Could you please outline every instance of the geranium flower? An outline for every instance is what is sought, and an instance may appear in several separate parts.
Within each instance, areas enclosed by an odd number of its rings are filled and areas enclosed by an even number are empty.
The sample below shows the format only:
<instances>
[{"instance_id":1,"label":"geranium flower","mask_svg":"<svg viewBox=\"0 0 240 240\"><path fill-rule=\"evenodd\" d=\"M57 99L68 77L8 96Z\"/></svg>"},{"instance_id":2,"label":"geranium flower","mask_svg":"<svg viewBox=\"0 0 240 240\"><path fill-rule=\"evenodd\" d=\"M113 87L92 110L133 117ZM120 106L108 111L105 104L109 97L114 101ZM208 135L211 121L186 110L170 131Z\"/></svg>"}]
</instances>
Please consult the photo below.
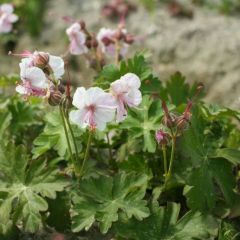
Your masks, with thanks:
<instances>
[{"instance_id":1,"label":"geranium flower","mask_svg":"<svg viewBox=\"0 0 240 240\"><path fill-rule=\"evenodd\" d=\"M169 134L166 132L160 129L161 130L157 130L155 134L156 142L157 140L158 144L162 145L166 145L168 142L169 138Z\"/></svg>"},{"instance_id":2,"label":"geranium flower","mask_svg":"<svg viewBox=\"0 0 240 240\"><path fill-rule=\"evenodd\" d=\"M125 29L118 29L114 30L107 28L101 28L97 36L97 39L100 44L100 45L102 52L107 54L110 56L114 56L114 55L116 52L116 43L115 45L117 35L118 35L119 30L122 35L122 36L124 40L124 36L127 34L127 30ZM124 42L121 42L120 47L120 52L121 56L125 56L128 50L129 46L130 45Z\"/></svg>"},{"instance_id":3,"label":"geranium flower","mask_svg":"<svg viewBox=\"0 0 240 240\"><path fill-rule=\"evenodd\" d=\"M142 95L139 89L141 84L141 82L138 76L132 73L127 73L118 80L117 80L112 83L111 82L110 90L117 102L117 121L119 122L125 119L127 115L127 111L126 108L127 106L131 107L135 107L139 105L141 103L142 99Z\"/></svg>"},{"instance_id":4,"label":"geranium flower","mask_svg":"<svg viewBox=\"0 0 240 240\"><path fill-rule=\"evenodd\" d=\"M23 53L19 54L13 54L10 52L9 54L11 55L23 57L22 62L24 61L28 67L33 67L33 66L37 67L41 69L48 75L53 74L54 78L58 80L59 79L61 78L64 73L64 62L62 58L60 57L51 55L48 53L36 51L32 52L26 50Z\"/></svg>"},{"instance_id":5,"label":"geranium flower","mask_svg":"<svg viewBox=\"0 0 240 240\"><path fill-rule=\"evenodd\" d=\"M48 88L50 84L45 74L40 68L33 66L29 66L29 62L28 59L23 59L21 63L19 64L21 70L20 75L22 82L22 83L17 86L16 89L17 92L25 96L46 96L48 92Z\"/></svg>"},{"instance_id":6,"label":"geranium flower","mask_svg":"<svg viewBox=\"0 0 240 240\"><path fill-rule=\"evenodd\" d=\"M12 24L18 20L18 16L15 14L13 14L13 5L11 4L3 4L1 5L0 6L0 33L6 33L11 32L11 31L13 27Z\"/></svg>"},{"instance_id":7,"label":"geranium flower","mask_svg":"<svg viewBox=\"0 0 240 240\"><path fill-rule=\"evenodd\" d=\"M66 31L66 32L68 36L70 41L70 45L69 50L71 54L76 55L80 55L88 52L88 49L85 44L86 42L86 35L82 30L80 24L76 22L77 23L72 24Z\"/></svg>"},{"instance_id":8,"label":"geranium flower","mask_svg":"<svg viewBox=\"0 0 240 240\"><path fill-rule=\"evenodd\" d=\"M78 110L74 110L70 112L70 120L74 123L78 125L83 128L90 127L91 130L96 128L100 130L104 130L106 126L106 123L112 121L115 115L116 103L112 95L103 91L101 88L96 87L92 87L86 90L84 87L79 87L76 91L73 97L73 105L78 108Z\"/></svg>"}]
</instances>

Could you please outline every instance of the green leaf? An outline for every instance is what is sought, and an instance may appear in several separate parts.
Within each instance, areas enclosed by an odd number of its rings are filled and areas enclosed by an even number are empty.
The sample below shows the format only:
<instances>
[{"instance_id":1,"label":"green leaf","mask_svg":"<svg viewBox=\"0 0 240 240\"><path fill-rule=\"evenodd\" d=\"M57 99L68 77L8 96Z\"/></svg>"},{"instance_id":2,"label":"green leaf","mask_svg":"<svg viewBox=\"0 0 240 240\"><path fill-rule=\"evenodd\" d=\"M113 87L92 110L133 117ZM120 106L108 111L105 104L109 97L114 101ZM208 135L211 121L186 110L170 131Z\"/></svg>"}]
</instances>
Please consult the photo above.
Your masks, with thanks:
<instances>
[{"instance_id":1,"label":"green leaf","mask_svg":"<svg viewBox=\"0 0 240 240\"><path fill-rule=\"evenodd\" d=\"M234 204L237 199L239 200L233 190L235 186L235 181L234 177L232 173L232 165L223 159L208 159L210 160L205 160L199 168L193 169L191 173L187 182L187 185L184 190L184 194L187 198L187 202L189 207L194 210L205 211L210 211L214 209L218 200L219 200L223 197L225 199L226 205L230 207ZM219 192L216 188L216 184L219 190Z\"/></svg>"},{"instance_id":2,"label":"green leaf","mask_svg":"<svg viewBox=\"0 0 240 240\"><path fill-rule=\"evenodd\" d=\"M34 156L32 157L36 158L40 156L49 150L53 149L57 151L58 155L62 157L66 156L68 149L67 139L66 138L61 117L59 112L55 110L55 112L48 113L45 118L46 124L44 129L42 133L34 140L34 144L35 146L32 152ZM80 130L76 126L72 126L74 129L75 137L76 137L80 136ZM69 137L72 148L72 150L74 150L73 146L73 142L71 137Z\"/></svg>"},{"instance_id":3,"label":"green leaf","mask_svg":"<svg viewBox=\"0 0 240 240\"><path fill-rule=\"evenodd\" d=\"M120 67L118 68L114 65L113 64L105 66L102 71L96 79L96 84L101 87L104 88L109 88L110 83L118 79L127 73L134 73L140 78L141 82L141 91L143 94L158 93L159 93L161 87L161 83L159 79L157 77L153 76L152 71L145 59L144 55L142 53L138 53L140 54L137 54L132 58L126 60L122 60L120 63Z\"/></svg>"},{"instance_id":4,"label":"green leaf","mask_svg":"<svg viewBox=\"0 0 240 240\"><path fill-rule=\"evenodd\" d=\"M167 98L165 97L166 102L168 100L176 106L178 106L184 103L187 103L189 98L190 100L194 95L196 92L197 88L197 84L193 84L192 88L187 82L186 84L185 78L180 72L176 72L175 74L171 76L170 80L166 82L166 86L165 89L161 89L161 95L164 99L164 96L167 96Z\"/></svg>"},{"instance_id":5,"label":"green leaf","mask_svg":"<svg viewBox=\"0 0 240 240\"><path fill-rule=\"evenodd\" d=\"M217 202L223 199L228 207L236 201L236 195L233 190L235 186L235 181L232 172L232 165L223 158L213 158L219 148L218 139L209 129L209 122L204 118L200 107L196 106L193 110L193 115L191 121L191 125L180 140L178 145L181 156L180 161L175 163L175 165L183 165L181 169L174 172L180 175L186 172L184 177L186 185L184 189L184 194L187 198L188 205L191 209L201 211L213 211L216 206ZM227 159L230 159L229 155ZM229 160L233 162L233 159Z\"/></svg>"},{"instance_id":6,"label":"green leaf","mask_svg":"<svg viewBox=\"0 0 240 240\"><path fill-rule=\"evenodd\" d=\"M42 227L42 219L41 212L48 210L48 205L44 197L52 198L56 198L56 192L61 191L68 185L67 181L59 175L56 166L47 166L44 161L29 161L29 158L22 146L16 147L12 144L5 146L1 143L0 148L0 166L1 170L0 181L0 197L1 201L0 208L0 222L2 226L9 223L18 224L22 223L24 230L28 232L34 232L38 230Z\"/></svg>"},{"instance_id":7,"label":"green leaf","mask_svg":"<svg viewBox=\"0 0 240 240\"><path fill-rule=\"evenodd\" d=\"M223 221L222 220L219 233L218 240L237 240L240 236L240 231L239 227L237 228L234 223L232 223L229 221L225 221L227 220Z\"/></svg>"},{"instance_id":8,"label":"green leaf","mask_svg":"<svg viewBox=\"0 0 240 240\"><path fill-rule=\"evenodd\" d=\"M127 239L140 240L157 240L161 239L168 240L189 240L200 239L204 240L211 236L217 235L217 223L212 217L203 215L198 212L193 212L191 211L187 213L179 220L178 220L180 209L180 205L175 203L170 203L165 207L154 207L150 216L142 221L137 221L134 219L129 220L120 222L115 224L114 229L117 234L118 235Z\"/></svg>"},{"instance_id":9,"label":"green leaf","mask_svg":"<svg viewBox=\"0 0 240 240\"><path fill-rule=\"evenodd\" d=\"M130 141L132 139L136 139L136 140L140 139L143 143L143 151L151 152L155 152L156 148L155 132L160 126L160 121L163 115L163 111L160 104L160 101L154 101L148 96L144 96L141 104L138 109L133 109L129 111L129 115L126 120L122 123L120 127L123 129L129 130L128 131Z\"/></svg>"},{"instance_id":10,"label":"green leaf","mask_svg":"<svg viewBox=\"0 0 240 240\"><path fill-rule=\"evenodd\" d=\"M113 177L101 176L97 179L93 179L93 178L81 181L79 188L80 189L79 194L75 194L73 198L72 217L72 228L75 233L83 229L88 230L96 220L99 223L101 232L106 233L112 225L112 223L118 221L120 210L125 213L127 218L132 218L132 215L139 220L141 220L149 215L149 211L146 206L146 202L143 198L146 190L148 178L146 175L141 175L120 173Z\"/></svg>"},{"instance_id":11,"label":"green leaf","mask_svg":"<svg viewBox=\"0 0 240 240\"><path fill-rule=\"evenodd\" d=\"M224 158L229 161L233 164L236 165L240 163L240 151L236 149L223 148L221 149L217 149L216 151L216 155L212 156L213 157L220 158Z\"/></svg>"}]
</instances>

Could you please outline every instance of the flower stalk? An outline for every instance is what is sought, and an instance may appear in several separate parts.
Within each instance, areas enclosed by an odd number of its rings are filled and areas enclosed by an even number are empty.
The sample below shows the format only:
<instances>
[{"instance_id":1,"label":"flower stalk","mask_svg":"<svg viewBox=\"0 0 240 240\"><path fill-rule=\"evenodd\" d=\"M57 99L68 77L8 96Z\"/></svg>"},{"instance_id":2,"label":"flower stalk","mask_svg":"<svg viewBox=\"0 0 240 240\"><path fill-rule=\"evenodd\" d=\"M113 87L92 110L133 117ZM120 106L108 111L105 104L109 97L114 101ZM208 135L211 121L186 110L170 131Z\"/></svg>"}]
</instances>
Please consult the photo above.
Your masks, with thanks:
<instances>
[{"instance_id":1,"label":"flower stalk","mask_svg":"<svg viewBox=\"0 0 240 240\"><path fill-rule=\"evenodd\" d=\"M90 130L89 133L88 137L87 146L85 151L84 158L82 163L81 168L79 175L79 177L82 177L85 165L89 155L89 152L92 139L93 134L93 130Z\"/></svg>"}]
</instances>

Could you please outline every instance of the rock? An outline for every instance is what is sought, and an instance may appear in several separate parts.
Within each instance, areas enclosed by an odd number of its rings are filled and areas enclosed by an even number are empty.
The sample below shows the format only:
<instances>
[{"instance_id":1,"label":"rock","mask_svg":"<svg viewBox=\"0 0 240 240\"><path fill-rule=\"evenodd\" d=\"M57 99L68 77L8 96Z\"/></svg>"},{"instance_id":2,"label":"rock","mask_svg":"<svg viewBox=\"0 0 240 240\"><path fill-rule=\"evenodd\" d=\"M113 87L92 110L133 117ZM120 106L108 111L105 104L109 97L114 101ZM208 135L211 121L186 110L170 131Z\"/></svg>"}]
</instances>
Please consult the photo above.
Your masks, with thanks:
<instances>
[{"instance_id":1,"label":"rock","mask_svg":"<svg viewBox=\"0 0 240 240\"><path fill-rule=\"evenodd\" d=\"M153 13L149 13L144 8L140 6L137 11L131 14L127 21L128 31L138 36L139 41L135 45L135 50L142 50L143 46L152 52L152 60L155 71L163 81L176 71L179 71L186 76L189 82L200 81L205 83L207 93L206 100L239 109L240 105L239 97L240 91L240 19L236 17L225 16L206 9L189 6L193 11L194 15L192 19L184 18L172 18L164 5L159 5ZM64 16L70 16L78 20L82 19L86 22L89 29L96 32L101 26L110 27L116 27L117 24L109 21L100 16L101 5L106 1L90 0L86 1L72 0L51 0L48 4L48 9L45 14L45 26L41 36L37 39L32 39L26 35L21 38L18 45L18 52L27 49L40 49L44 51L48 51L54 54L65 54L68 44L67 38L63 36L67 25L61 18ZM82 56L79 56L74 59L80 65L80 69L71 69L71 76L79 84L89 85L94 72L89 75ZM13 70L13 62L9 65ZM4 71L6 74L7 67ZM15 65L18 66L15 60Z\"/></svg>"}]
</instances>

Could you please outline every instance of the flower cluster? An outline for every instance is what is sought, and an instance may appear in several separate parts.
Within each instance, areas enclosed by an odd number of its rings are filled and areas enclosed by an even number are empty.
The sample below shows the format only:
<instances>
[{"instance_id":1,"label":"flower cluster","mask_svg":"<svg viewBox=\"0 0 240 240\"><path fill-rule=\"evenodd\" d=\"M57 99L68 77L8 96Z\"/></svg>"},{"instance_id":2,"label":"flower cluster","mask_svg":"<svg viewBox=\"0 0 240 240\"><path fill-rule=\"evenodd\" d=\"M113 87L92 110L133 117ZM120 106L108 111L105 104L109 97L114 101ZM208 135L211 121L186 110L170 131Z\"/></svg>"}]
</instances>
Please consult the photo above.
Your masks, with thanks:
<instances>
[{"instance_id":1,"label":"flower cluster","mask_svg":"<svg viewBox=\"0 0 240 240\"><path fill-rule=\"evenodd\" d=\"M40 52L36 51L32 53L28 51L26 51L21 54L12 54L22 57L22 59L19 65L20 67L20 77L22 82L17 85L16 90L19 93L25 96L25 97L30 96L34 96L49 97L51 92L59 85L59 80L64 73L64 62L62 58L55 56L48 54L50 53Z\"/></svg>"},{"instance_id":2,"label":"flower cluster","mask_svg":"<svg viewBox=\"0 0 240 240\"><path fill-rule=\"evenodd\" d=\"M121 56L125 56L128 50L130 44L134 43L134 39L132 35L128 34L126 29L122 26L118 26L120 27L117 29L101 28L97 36L97 40L99 41L101 48L102 52L110 56L114 56L118 50L120 55Z\"/></svg>"},{"instance_id":3,"label":"flower cluster","mask_svg":"<svg viewBox=\"0 0 240 240\"><path fill-rule=\"evenodd\" d=\"M66 35L67 33L70 43L69 52L74 55L79 55L87 53L89 49L94 48L98 52L100 52L109 56L114 56L116 53L120 55L120 57L124 56L127 52L130 45L134 42L134 38L131 34L127 33L127 31L123 24L120 24L117 29L101 28L96 37L88 32L86 28L85 23L81 21L82 22L74 22L66 31Z\"/></svg>"},{"instance_id":4,"label":"flower cluster","mask_svg":"<svg viewBox=\"0 0 240 240\"><path fill-rule=\"evenodd\" d=\"M109 94L100 88L96 87L92 87L86 90L83 86L77 89L73 97L73 105L79 110L74 110L70 112L70 120L81 127L84 128L88 126L91 129L95 129L104 130L107 122L113 121L116 111L117 113L116 121L119 122L125 119L127 115L127 107L135 107L139 105L142 100L142 96L139 90L141 83L139 78L135 74L131 73L127 73L118 80L117 80L111 84Z\"/></svg>"},{"instance_id":5,"label":"flower cluster","mask_svg":"<svg viewBox=\"0 0 240 240\"><path fill-rule=\"evenodd\" d=\"M14 23L18 20L18 16L15 14L13 14L14 9L12 4L8 4L6 3L1 5L0 6L0 33L7 33L11 32L13 27L13 23Z\"/></svg>"},{"instance_id":6,"label":"flower cluster","mask_svg":"<svg viewBox=\"0 0 240 240\"><path fill-rule=\"evenodd\" d=\"M72 122L84 128L88 126L91 129L105 130L106 123L112 121L116 114L116 121L119 122L124 120L127 115L127 107L136 107L142 102L142 96L140 90L139 90L141 82L138 76L132 73L127 73L119 79L110 84L110 92L106 92L102 89L98 87L92 87L86 90L84 87L79 87L74 94L72 104L79 110L74 110L70 112L70 118ZM44 97L48 98L51 105L58 105L60 100L62 99L62 92L60 89L60 79L64 73L64 62L62 58L50 55L49 53L35 51L33 53L26 51L21 54L12 54L22 57L20 64L20 71L21 83L16 86L16 91L25 97L32 96Z\"/></svg>"}]
</instances>

